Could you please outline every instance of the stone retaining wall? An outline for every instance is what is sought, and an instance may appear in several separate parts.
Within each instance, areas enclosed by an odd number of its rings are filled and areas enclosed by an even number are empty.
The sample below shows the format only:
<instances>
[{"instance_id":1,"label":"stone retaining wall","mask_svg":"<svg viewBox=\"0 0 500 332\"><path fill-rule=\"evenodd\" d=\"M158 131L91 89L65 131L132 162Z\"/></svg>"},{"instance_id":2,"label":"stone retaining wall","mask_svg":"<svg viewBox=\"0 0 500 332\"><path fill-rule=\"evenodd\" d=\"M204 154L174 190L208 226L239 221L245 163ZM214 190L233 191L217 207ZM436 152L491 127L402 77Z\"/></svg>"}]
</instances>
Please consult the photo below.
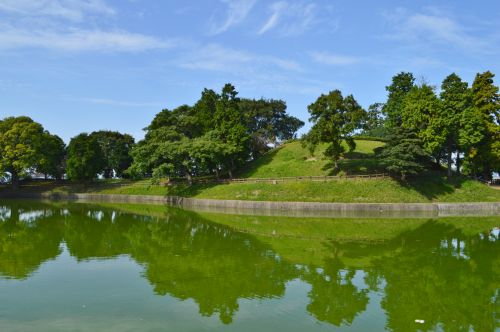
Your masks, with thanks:
<instances>
[{"instance_id":1,"label":"stone retaining wall","mask_svg":"<svg viewBox=\"0 0 500 332\"><path fill-rule=\"evenodd\" d=\"M0 198L14 198L60 200L71 200L93 202L165 204L196 210L241 214L282 215L312 217L425 217L448 216L462 216L473 215L500 216L500 202L484 203L359 203L330 203L308 202L281 202L259 201L227 200L201 199L167 196L104 194L92 194L80 193L76 194L58 193L20 193L14 194L2 193Z\"/></svg>"}]
</instances>

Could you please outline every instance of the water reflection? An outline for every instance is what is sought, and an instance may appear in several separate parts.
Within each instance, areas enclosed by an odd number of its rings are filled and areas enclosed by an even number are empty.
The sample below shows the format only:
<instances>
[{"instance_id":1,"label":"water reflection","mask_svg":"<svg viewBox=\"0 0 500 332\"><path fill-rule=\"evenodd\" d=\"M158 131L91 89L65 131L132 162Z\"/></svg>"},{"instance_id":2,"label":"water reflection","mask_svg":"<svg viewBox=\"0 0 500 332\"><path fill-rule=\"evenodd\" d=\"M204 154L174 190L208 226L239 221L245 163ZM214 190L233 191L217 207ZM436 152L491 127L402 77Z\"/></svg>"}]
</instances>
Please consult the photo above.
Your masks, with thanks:
<instances>
[{"instance_id":1,"label":"water reflection","mask_svg":"<svg viewBox=\"0 0 500 332\"><path fill-rule=\"evenodd\" d=\"M363 225L352 223L339 224L325 219L320 226L326 237L303 240L277 236L275 226L269 228L269 234L256 233L252 227L245 229L245 222L230 220L215 222L200 214L173 209L156 208L152 211L129 207L134 213L121 208L79 204L62 204L58 206L30 202L0 203L0 277L26 280L46 261L56 259L65 245L69 253L78 261L102 260L127 255L143 266L143 274L157 295L168 295L180 300L192 299L203 317L217 315L224 324L231 323L239 309L240 299L267 299L284 297L288 281L299 280L309 286L306 310L314 319L336 326L349 326L367 312L377 293L381 296L380 307L383 311L387 329L394 331L440 330L449 331L494 331L500 327L500 259L499 218L478 221L473 228L474 218L463 222L453 221L419 220L408 226L385 224L379 227L395 227L395 231L384 238L353 240L348 235L364 233ZM302 260L309 246L321 247L321 253L314 264ZM247 225L259 224L260 230L266 230L266 220L251 219ZM295 228L285 219L279 219L280 227ZM337 240L329 238L329 232L339 235ZM425 324L416 324L414 319L423 319Z\"/></svg>"}]
</instances>

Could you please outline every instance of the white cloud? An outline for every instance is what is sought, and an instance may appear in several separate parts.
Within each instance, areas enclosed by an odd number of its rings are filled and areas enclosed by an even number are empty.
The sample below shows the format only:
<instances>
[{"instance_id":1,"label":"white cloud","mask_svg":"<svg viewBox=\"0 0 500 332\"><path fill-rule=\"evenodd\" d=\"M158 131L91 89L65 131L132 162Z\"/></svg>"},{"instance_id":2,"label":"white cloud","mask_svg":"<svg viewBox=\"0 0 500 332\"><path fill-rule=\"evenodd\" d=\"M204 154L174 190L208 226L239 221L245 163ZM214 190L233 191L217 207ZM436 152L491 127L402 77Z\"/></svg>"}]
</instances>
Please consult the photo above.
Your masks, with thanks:
<instances>
[{"instance_id":1,"label":"white cloud","mask_svg":"<svg viewBox=\"0 0 500 332\"><path fill-rule=\"evenodd\" d=\"M169 48L174 46L174 42L147 35L116 29L111 30L98 28L98 21L92 21L94 28L83 28L81 22L87 22L94 15L109 16L115 14L115 10L107 5L103 0L0 0L0 12L6 13L4 22L0 23L0 49L35 48L63 51L88 51L111 52L137 52L155 49Z\"/></svg>"},{"instance_id":2,"label":"white cloud","mask_svg":"<svg viewBox=\"0 0 500 332\"><path fill-rule=\"evenodd\" d=\"M245 51L236 50L228 48L215 44L211 44L200 48L198 48L189 54L182 57L179 62L179 66L189 69L198 69L225 72L251 72L264 67L284 70L289 71L300 71L301 69L299 64L291 60L284 59L271 56L256 55Z\"/></svg>"},{"instance_id":3,"label":"white cloud","mask_svg":"<svg viewBox=\"0 0 500 332\"><path fill-rule=\"evenodd\" d=\"M54 30L21 29L9 26L0 28L0 49L33 48L40 48L53 50L72 51L90 51L113 52L139 52L154 49L169 48L174 46L174 42L161 40L154 37L120 30L106 31L99 30L73 29L62 31Z\"/></svg>"},{"instance_id":4,"label":"white cloud","mask_svg":"<svg viewBox=\"0 0 500 332\"><path fill-rule=\"evenodd\" d=\"M270 15L257 32L261 35L270 31L274 30L279 34L283 36L293 36L300 35L312 30L316 33L321 32L325 32L330 33L335 31L338 27L338 21L334 16L333 6L319 6L315 3L311 2L285 1L279 1L271 4L269 8Z\"/></svg>"},{"instance_id":5,"label":"white cloud","mask_svg":"<svg viewBox=\"0 0 500 332\"><path fill-rule=\"evenodd\" d=\"M363 62L363 58L354 56L349 56L336 54L325 52L310 52L310 55L313 60L314 61L321 64L331 65L338 66L343 66L357 64Z\"/></svg>"},{"instance_id":6,"label":"white cloud","mask_svg":"<svg viewBox=\"0 0 500 332\"><path fill-rule=\"evenodd\" d=\"M425 13L413 13L403 8L398 8L394 12L386 13L385 18L391 25L393 29L392 34L385 36L391 39L399 40L420 48L427 47L431 44L434 46L455 47L470 51L487 51L499 41L491 35L477 30L473 35L467 25L460 22L435 8Z\"/></svg>"},{"instance_id":7,"label":"white cloud","mask_svg":"<svg viewBox=\"0 0 500 332\"><path fill-rule=\"evenodd\" d=\"M272 13L268 20L266 22L261 28L258 33L262 34L275 27L283 14L283 12L288 6L288 2L287 4L284 0L279 2L273 3L270 8Z\"/></svg>"},{"instance_id":8,"label":"white cloud","mask_svg":"<svg viewBox=\"0 0 500 332\"><path fill-rule=\"evenodd\" d=\"M44 16L56 17L74 21L82 21L86 15L90 14L107 15L111 15L115 14L115 10L107 5L101 0L0 0L0 11L20 15L31 17Z\"/></svg>"},{"instance_id":9,"label":"white cloud","mask_svg":"<svg viewBox=\"0 0 500 332\"><path fill-rule=\"evenodd\" d=\"M226 31L231 27L240 23L246 18L255 4L257 0L222 0L227 6L227 11L225 20L220 24L216 24L212 22L211 33L216 34L222 33Z\"/></svg>"}]
</instances>

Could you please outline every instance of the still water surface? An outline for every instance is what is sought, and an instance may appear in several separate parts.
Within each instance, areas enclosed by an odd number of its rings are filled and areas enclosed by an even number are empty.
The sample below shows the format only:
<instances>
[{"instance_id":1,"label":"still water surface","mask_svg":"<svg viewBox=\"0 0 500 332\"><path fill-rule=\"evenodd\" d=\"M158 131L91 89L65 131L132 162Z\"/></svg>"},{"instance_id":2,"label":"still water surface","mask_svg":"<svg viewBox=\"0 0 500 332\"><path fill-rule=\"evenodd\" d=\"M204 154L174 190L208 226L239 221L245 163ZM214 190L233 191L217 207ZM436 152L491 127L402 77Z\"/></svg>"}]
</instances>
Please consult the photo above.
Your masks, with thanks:
<instances>
[{"instance_id":1,"label":"still water surface","mask_svg":"<svg viewBox=\"0 0 500 332\"><path fill-rule=\"evenodd\" d=\"M394 219L314 219L275 217L240 216L190 212L156 206L101 205L0 201L0 331L332 331L500 331L500 218Z\"/></svg>"}]
</instances>

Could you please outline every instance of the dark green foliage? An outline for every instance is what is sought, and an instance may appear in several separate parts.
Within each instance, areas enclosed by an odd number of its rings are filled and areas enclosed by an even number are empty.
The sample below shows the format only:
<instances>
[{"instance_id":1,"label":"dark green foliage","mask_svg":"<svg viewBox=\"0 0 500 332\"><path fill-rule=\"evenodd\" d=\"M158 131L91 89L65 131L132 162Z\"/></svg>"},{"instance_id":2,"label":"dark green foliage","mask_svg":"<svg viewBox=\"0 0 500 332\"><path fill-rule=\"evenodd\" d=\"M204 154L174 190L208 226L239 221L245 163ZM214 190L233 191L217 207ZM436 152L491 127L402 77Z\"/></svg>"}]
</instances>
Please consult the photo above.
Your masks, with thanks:
<instances>
[{"instance_id":1,"label":"dark green foliage","mask_svg":"<svg viewBox=\"0 0 500 332\"><path fill-rule=\"evenodd\" d=\"M23 117L11 117L0 120L0 173L10 172L13 188L17 189L19 185L19 177L34 171L40 171L52 175L56 177L61 175L61 171L60 167L64 153L64 144L59 137L51 135L38 123L34 122L31 118L22 116Z\"/></svg>"},{"instance_id":2,"label":"dark green foliage","mask_svg":"<svg viewBox=\"0 0 500 332\"><path fill-rule=\"evenodd\" d=\"M389 136L389 140L386 145L378 150L377 153L383 167L390 173L400 176L401 180L405 180L408 175L415 175L423 171L428 163L429 156L423 148L423 144L416 134L408 130L399 128L395 128L393 134Z\"/></svg>"},{"instance_id":3,"label":"dark green foliage","mask_svg":"<svg viewBox=\"0 0 500 332\"><path fill-rule=\"evenodd\" d=\"M47 176L51 176L56 179L61 179L65 172L65 166L64 162L66 154L66 147L64 143L60 137L45 132L42 137L41 153L41 157L38 161L36 167L37 171L46 175Z\"/></svg>"},{"instance_id":4,"label":"dark green foliage","mask_svg":"<svg viewBox=\"0 0 500 332\"><path fill-rule=\"evenodd\" d=\"M366 117L366 112L357 102L351 94L344 98L339 90L335 90L326 95L322 95L313 103L308 106L308 110L311 116L310 121L313 122L313 126L308 134L303 137L303 144L308 146L312 154L319 143L327 143L328 145L325 151L325 156L331 157L334 164L334 170L338 170L338 161L345 151L342 141L346 141L349 151L355 150L355 143L353 137L354 132L362 126L363 121Z\"/></svg>"},{"instance_id":5,"label":"dark green foliage","mask_svg":"<svg viewBox=\"0 0 500 332\"><path fill-rule=\"evenodd\" d=\"M98 140L94 137L85 133L83 133L71 139L67 151L67 175L70 180L87 181L97 178L98 173L102 172L102 171L106 165L106 161L99 144Z\"/></svg>"},{"instance_id":6,"label":"dark green foliage","mask_svg":"<svg viewBox=\"0 0 500 332\"><path fill-rule=\"evenodd\" d=\"M441 114L443 118L443 123L444 149L447 156L447 167L448 179L452 174L452 154L456 152L457 156L456 168L459 173L460 170L460 155L463 151L467 156L470 151L470 147L477 143L478 139L476 135L480 133L474 112L472 112L471 95L467 82L463 82L458 75L452 73L442 82L440 96L442 109Z\"/></svg>"},{"instance_id":7,"label":"dark green foliage","mask_svg":"<svg viewBox=\"0 0 500 332\"><path fill-rule=\"evenodd\" d=\"M402 123L402 110L403 104L406 94L410 92L414 85L415 79L412 73L406 72L402 72L392 77L392 85L385 87L388 92L388 97L387 101L383 107L383 112L386 116L386 126L390 128L399 127Z\"/></svg>"},{"instance_id":8,"label":"dark green foliage","mask_svg":"<svg viewBox=\"0 0 500 332\"><path fill-rule=\"evenodd\" d=\"M472 105L473 109L472 113L479 121L478 127L482 129L479 142L472 147L470 152L465 161L465 170L471 174L480 175L486 180L490 180L492 172L496 171L500 171L500 101L499 88L493 83L494 74L488 71L486 72L477 74L472 86Z\"/></svg>"},{"instance_id":9,"label":"dark green foliage","mask_svg":"<svg viewBox=\"0 0 500 332\"><path fill-rule=\"evenodd\" d=\"M252 158L264 153L269 150L269 145L274 145L280 141L293 139L297 130L303 126L304 122L296 118L291 116L286 113L286 103L281 100L269 100L261 99L257 100L251 99L240 99L239 106L246 120L248 130L252 133L251 142L251 148Z\"/></svg>"},{"instance_id":10,"label":"dark green foliage","mask_svg":"<svg viewBox=\"0 0 500 332\"><path fill-rule=\"evenodd\" d=\"M98 131L90 134L90 136L96 139L99 144L106 162L103 172L104 178L110 178L114 175L118 177L122 177L125 170L129 168L132 162L132 158L130 155L130 151L134 145L134 138L127 134L122 134L118 132L108 131Z\"/></svg>"},{"instance_id":11,"label":"dark green foliage","mask_svg":"<svg viewBox=\"0 0 500 332\"><path fill-rule=\"evenodd\" d=\"M439 161L441 149L446 139L446 129L443 117L441 105L432 87L426 84L419 86L414 86L406 95L402 104L401 114L402 126L407 129L413 131L422 142L425 150Z\"/></svg>"}]
</instances>

